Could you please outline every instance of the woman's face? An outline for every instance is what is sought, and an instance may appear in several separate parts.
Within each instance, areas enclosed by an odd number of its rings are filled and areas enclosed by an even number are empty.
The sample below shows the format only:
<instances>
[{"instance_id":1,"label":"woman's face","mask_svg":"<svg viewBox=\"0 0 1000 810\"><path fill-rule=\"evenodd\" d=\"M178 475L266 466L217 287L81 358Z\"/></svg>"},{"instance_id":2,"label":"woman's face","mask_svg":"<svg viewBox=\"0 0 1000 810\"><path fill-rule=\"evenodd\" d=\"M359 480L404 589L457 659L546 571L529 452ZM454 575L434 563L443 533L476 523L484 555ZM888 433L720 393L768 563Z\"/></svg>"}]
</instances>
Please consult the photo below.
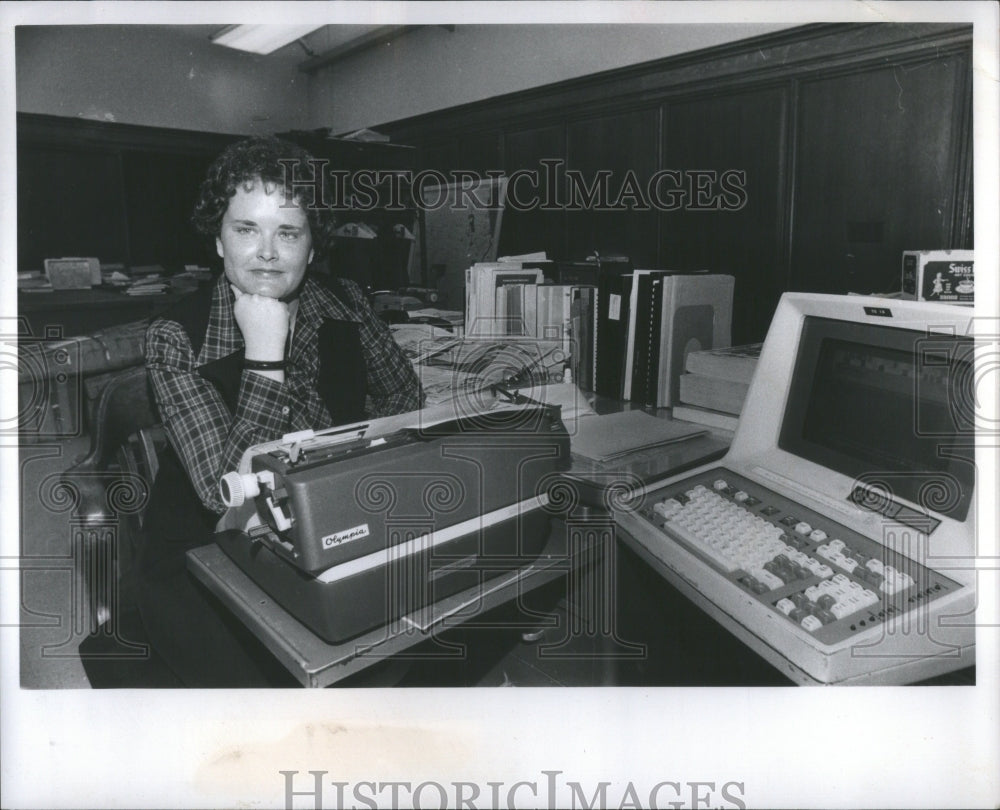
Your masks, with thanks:
<instances>
[{"instance_id":1,"label":"woman's face","mask_svg":"<svg viewBox=\"0 0 1000 810\"><path fill-rule=\"evenodd\" d=\"M218 255L223 258L225 274L231 284L243 292L278 299L286 298L294 294L301 284L307 267L313 256L310 227L305 211L293 201L286 199L280 186L266 185L258 179L249 188L240 186L230 201L222 220L220 234L216 240Z\"/></svg>"}]
</instances>

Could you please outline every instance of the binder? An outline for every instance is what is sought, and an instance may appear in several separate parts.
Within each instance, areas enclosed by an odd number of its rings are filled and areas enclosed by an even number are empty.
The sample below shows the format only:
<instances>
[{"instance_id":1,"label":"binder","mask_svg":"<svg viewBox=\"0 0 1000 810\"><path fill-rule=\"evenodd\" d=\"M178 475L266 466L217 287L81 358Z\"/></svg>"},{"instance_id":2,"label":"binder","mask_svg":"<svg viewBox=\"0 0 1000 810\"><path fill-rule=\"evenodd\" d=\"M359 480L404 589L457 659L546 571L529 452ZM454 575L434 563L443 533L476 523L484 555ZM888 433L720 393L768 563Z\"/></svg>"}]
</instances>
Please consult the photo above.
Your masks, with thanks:
<instances>
[{"instance_id":1,"label":"binder","mask_svg":"<svg viewBox=\"0 0 1000 810\"><path fill-rule=\"evenodd\" d=\"M632 371L631 401L655 406L657 382L656 372L659 355L660 329L660 314L662 310L662 273L652 273L639 277L638 281L634 357Z\"/></svg>"},{"instance_id":2,"label":"binder","mask_svg":"<svg viewBox=\"0 0 1000 810\"><path fill-rule=\"evenodd\" d=\"M658 292L660 288L660 278L667 271L649 270L635 270L633 277L622 399L645 403L646 393L649 387L647 376L652 337L651 331L652 299L654 285ZM660 340L658 331L655 340Z\"/></svg>"},{"instance_id":3,"label":"binder","mask_svg":"<svg viewBox=\"0 0 1000 810\"><path fill-rule=\"evenodd\" d=\"M734 277L726 275L695 274L664 276L662 286L662 308L660 330L660 352L657 377L657 407L670 407L679 401L679 379L685 368L686 357L693 351L729 347L731 342L731 326Z\"/></svg>"},{"instance_id":4,"label":"binder","mask_svg":"<svg viewBox=\"0 0 1000 810\"><path fill-rule=\"evenodd\" d=\"M600 274L597 290L596 334L594 380L594 390L597 394L618 399L622 396L624 363L628 322L628 313L632 279L629 269L618 267L619 272L611 271Z\"/></svg>"}]
</instances>

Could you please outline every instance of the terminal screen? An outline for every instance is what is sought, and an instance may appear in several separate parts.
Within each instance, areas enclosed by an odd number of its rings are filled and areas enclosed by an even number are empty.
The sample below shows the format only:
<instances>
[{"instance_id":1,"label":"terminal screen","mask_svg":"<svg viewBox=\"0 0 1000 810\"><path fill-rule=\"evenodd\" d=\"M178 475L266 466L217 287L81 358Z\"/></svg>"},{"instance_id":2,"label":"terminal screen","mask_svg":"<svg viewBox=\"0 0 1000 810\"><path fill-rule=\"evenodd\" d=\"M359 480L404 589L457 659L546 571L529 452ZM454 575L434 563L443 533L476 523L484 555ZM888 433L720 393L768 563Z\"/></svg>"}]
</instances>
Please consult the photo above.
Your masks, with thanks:
<instances>
[{"instance_id":1,"label":"terminal screen","mask_svg":"<svg viewBox=\"0 0 1000 810\"><path fill-rule=\"evenodd\" d=\"M807 316L804 323L779 441L779 448L859 480L886 486L893 495L961 521L966 518L974 487L973 375L972 340L883 326Z\"/></svg>"}]
</instances>

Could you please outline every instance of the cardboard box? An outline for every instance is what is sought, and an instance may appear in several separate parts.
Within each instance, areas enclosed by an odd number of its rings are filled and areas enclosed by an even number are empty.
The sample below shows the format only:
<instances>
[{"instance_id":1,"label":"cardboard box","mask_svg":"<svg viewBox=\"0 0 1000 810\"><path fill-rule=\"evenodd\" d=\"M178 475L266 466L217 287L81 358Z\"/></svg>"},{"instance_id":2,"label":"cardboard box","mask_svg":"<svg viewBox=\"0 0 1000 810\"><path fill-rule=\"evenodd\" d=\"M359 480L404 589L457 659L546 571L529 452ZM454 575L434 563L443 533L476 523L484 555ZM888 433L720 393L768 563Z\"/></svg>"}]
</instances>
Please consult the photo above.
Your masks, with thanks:
<instances>
[{"instance_id":1,"label":"cardboard box","mask_svg":"<svg viewBox=\"0 0 1000 810\"><path fill-rule=\"evenodd\" d=\"M902 299L970 304L974 303L974 250L926 250L922 251L904 251L902 262Z\"/></svg>"}]
</instances>

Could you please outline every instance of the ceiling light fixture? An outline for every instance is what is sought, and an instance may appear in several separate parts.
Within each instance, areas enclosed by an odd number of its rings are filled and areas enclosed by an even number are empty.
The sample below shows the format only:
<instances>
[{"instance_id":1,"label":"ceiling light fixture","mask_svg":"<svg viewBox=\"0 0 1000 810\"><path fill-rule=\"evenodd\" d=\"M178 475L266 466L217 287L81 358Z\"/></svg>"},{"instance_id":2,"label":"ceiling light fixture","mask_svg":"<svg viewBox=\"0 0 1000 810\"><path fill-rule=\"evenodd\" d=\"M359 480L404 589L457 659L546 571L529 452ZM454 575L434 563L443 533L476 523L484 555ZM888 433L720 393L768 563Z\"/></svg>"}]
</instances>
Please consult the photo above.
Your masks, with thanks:
<instances>
[{"instance_id":1,"label":"ceiling light fixture","mask_svg":"<svg viewBox=\"0 0 1000 810\"><path fill-rule=\"evenodd\" d=\"M258 25L230 25L216 32L210 36L211 41L219 45L259 54L269 54L324 26L320 25L282 25L260 24Z\"/></svg>"}]
</instances>

